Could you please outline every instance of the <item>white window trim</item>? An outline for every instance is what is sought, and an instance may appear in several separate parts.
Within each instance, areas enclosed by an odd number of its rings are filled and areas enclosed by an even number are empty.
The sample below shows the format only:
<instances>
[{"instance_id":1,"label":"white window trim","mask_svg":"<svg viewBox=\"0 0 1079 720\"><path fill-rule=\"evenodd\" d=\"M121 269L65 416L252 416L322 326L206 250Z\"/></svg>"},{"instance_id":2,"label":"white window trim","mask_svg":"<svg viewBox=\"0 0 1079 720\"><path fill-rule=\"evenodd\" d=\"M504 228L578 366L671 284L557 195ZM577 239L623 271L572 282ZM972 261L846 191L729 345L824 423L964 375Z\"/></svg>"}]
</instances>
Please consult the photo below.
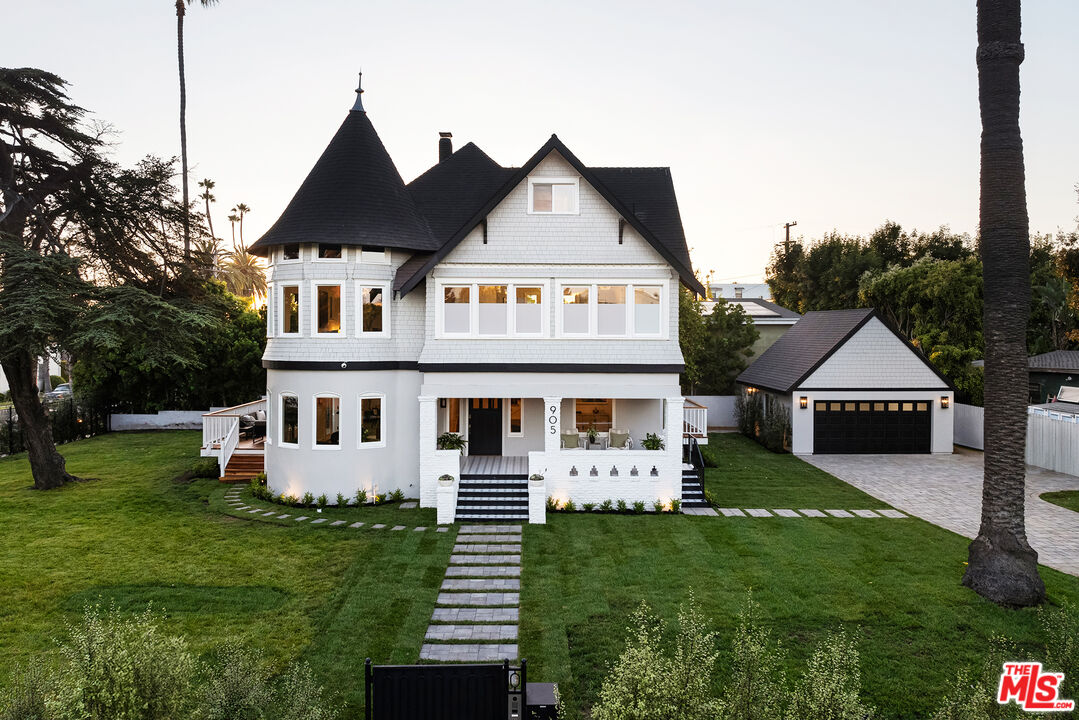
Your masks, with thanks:
<instances>
[{"instance_id":1,"label":"white window trim","mask_svg":"<svg viewBox=\"0 0 1079 720\"><path fill-rule=\"evenodd\" d=\"M375 255L375 253L367 253L362 245L355 248L357 263L369 265L387 265L392 263L391 249L384 246L381 260L368 257L364 255Z\"/></svg>"},{"instance_id":2,"label":"white window trim","mask_svg":"<svg viewBox=\"0 0 1079 720\"><path fill-rule=\"evenodd\" d=\"M319 263L342 263L347 261L349 248L347 245L340 243L314 243L312 250L312 261ZM323 258L319 257L319 245L325 244L329 245L334 244L340 245L341 249L341 258Z\"/></svg>"},{"instance_id":3,"label":"white window trim","mask_svg":"<svg viewBox=\"0 0 1079 720\"><path fill-rule=\"evenodd\" d=\"M342 449L341 437L343 431L344 407L339 394L331 392L320 392L312 395L311 414L311 448L318 451L329 450L338 451ZM338 443L335 445L328 445L318 444L317 439L317 407L319 398L336 398L338 401L338 420L339 424L338 435Z\"/></svg>"},{"instance_id":4,"label":"white window trim","mask_svg":"<svg viewBox=\"0 0 1079 720\"><path fill-rule=\"evenodd\" d=\"M355 284L355 311L356 337L391 338L390 320L391 316L390 307L392 292L392 281L380 280L357 280ZM363 298L363 291L364 287L382 287L383 300L382 305L382 330L377 332L363 330L363 314L362 310Z\"/></svg>"},{"instance_id":5,"label":"white window trim","mask_svg":"<svg viewBox=\"0 0 1079 720\"><path fill-rule=\"evenodd\" d=\"M276 314L274 310L274 283L270 282L267 285L267 302L266 306L267 310L266 325L266 337L271 338L275 337L275 329Z\"/></svg>"},{"instance_id":6,"label":"white window trim","mask_svg":"<svg viewBox=\"0 0 1079 720\"><path fill-rule=\"evenodd\" d=\"M549 279L505 279L445 278L437 280L435 291L435 337L441 339L490 339L495 340L549 338L549 305L551 294ZM501 285L507 287L507 334L482 334L478 333L479 323L479 289L481 285ZM470 320L470 333L449 333L444 330L444 287L466 287L470 288L469 316ZM542 299L540 304L541 320L541 329L539 333L516 333L516 291L516 287L541 287Z\"/></svg>"},{"instance_id":7,"label":"white window trim","mask_svg":"<svg viewBox=\"0 0 1079 720\"><path fill-rule=\"evenodd\" d=\"M300 435L300 417L299 394L288 391L283 391L278 394L278 419L277 423L278 427L277 437L279 446L283 448L298 449L300 445L299 439ZM283 441L283 422L284 418L283 405L285 396L297 398L297 441L293 443Z\"/></svg>"},{"instance_id":8,"label":"white window trim","mask_svg":"<svg viewBox=\"0 0 1079 720\"><path fill-rule=\"evenodd\" d=\"M557 281L554 295L557 299L556 320L556 337L563 339L598 339L603 340L668 339L669 323L670 281L666 279L651 280L639 278L633 280L617 279L605 279L593 282L565 279ZM599 286L626 286L626 333L621 335L598 334L598 290ZM564 287L589 287L589 331L585 333L568 333L563 328L564 318L562 298ZM634 312L635 304L634 287L660 287L660 333L636 333Z\"/></svg>"},{"instance_id":9,"label":"white window trim","mask_svg":"<svg viewBox=\"0 0 1079 720\"><path fill-rule=\"evenodd\" d=\"M524 398L504 398L503 403L504 408L503 415L503 426L505 429L505 438L520 438L524 437L524 424L525 420L524 409ZM510 402L514 399L519 399L521 411L521 430L517 432L511 431L510 414Z\"/></svg>"},{"instance_id":10,"label":"white window trim","mask_svg":"<svg viewBox=\"0 0 1079 720\"><path fill-rule=\"evenodd\" d=\"M311 336L321 338L347 338L347 316L346 307L347 301L344 281L329 280L312 280L310 289L311 305ZM340 290L341 320L341 329L337 332L322 333L318 331L318 303L317 292L319 287L332 287L337 286Z\"/></svg>"},{"instance_id":11,"label":"white window trim","mask_svg":"<svg viewBox=\"0 0 1079 720\"><path fill-rule=\"evenodd\" d=\"M291 264L298 264L303 262L303 257L305 245L301 243L286 243L290 245L294 244L298 245L298 257L294 259L286 259L284 256L284 244L273 255L275 258L279 256L275 263L284 265Z\"/></svg>"},{"instance_id":12,"label":"white window trim","mask_svg":"<svg viewBox=\"0 0 1079 720\"><path fill-rule=\"evenodd\" d=\"M377 448L383 448L387 446L387 432L386 413L388 405L384 394L376 393L362 393L358 395L357 410L357 433L356 438L357 444L357 448L363 450ZM381 401L380 416L380 441L376 442L364 442L362 439L362 400L376 398Z\"/></svg>"},{"instance_id":13,"label":"white window trim","mask_svg":"<svg viewBox=\"0 0 1079 720\"><path fill-rule=\"evenodd\" d=\"M580 178L576 176L572 177L550 176L536 176L528 178L527 199L527 213L531 215L556 216L580 216ZM560 184L573 185L576 193L575 211L571 212L537 211L533 210L533 186L536 184Z\"/></svg>"},{"instance_id":14,"label":"white window trim","mask_svg":"<svg viewBox=\"0 0 1079 720\"><path fill-rule=\"evenodd\" d=\"M278 336L287 338L292 337L302 337L303 289L303 283L300 281L286 281L279 284L281 291L278 295L277 302L283 303L285 296L284 287L295 287L297 292L298 307L297 310L297 328L296 332L284 332L283 325L285 314L283 310L279 313L280 317L281 326L280 330L274 329Z\"/></svg>"}]
</instances>

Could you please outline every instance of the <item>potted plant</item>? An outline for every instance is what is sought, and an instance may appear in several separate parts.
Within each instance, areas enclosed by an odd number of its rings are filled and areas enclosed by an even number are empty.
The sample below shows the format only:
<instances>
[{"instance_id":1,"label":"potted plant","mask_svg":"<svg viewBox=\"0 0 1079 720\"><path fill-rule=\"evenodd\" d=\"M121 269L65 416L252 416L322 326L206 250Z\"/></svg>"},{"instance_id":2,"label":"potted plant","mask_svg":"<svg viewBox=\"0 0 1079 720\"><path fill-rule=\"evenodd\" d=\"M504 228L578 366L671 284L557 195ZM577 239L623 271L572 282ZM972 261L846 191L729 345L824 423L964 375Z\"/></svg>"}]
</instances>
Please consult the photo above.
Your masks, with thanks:
<instances>
[{"instance_id":1,"label":"potted plant","mask_svg":"<svg viewBox=\"0 0 1079 720\"><path fill-rule=\"evenodd\" d=\"M594 424L590 424L586 432L589 445L591 446L597 444L599 435L597 430Z\"/></svg>"},{"instance_id":2,"label":"potted plant","mask_svg":"<svg viewBox=\"0 0 1079 720\"><path fill-rule=\"evenodd\" d=\"M438 436L437 441L437 448L440 450L454 450L463 451L467 442L458 433L446 432Z\"/></svg>"},{"instance_id":3,"label":"potted plant","mask_svg":"<svg viewBox=\"0 0 1079 720\"><path fill-rule=\"evenodd\" d=\"M542 484L544 481L544 476L538 473L534 473L528 478L531 483L538 484Z\"/></svg>"},{"instance_id":4,"label":"potted plant","mask_svg":"<svg viewBox=\"0 0 1079 720\"><path fill-rule=\"evenodd\" d=\"M448 487L452 485L454 481L454 477L449 474L442 474L438 479L438 483L442 486Z\"/></svg>"},{"instance_id":5,"label":"potted plant","mask_svg":"<svg viewBox=\"0 0 1079 720\"><path fill-rule=\"evenodd\" d=\"M647 433L645 437L641 442L642 447L647 450L663 450L665 446L663 439L655 433Z\"/></svg>"}]
</instances>

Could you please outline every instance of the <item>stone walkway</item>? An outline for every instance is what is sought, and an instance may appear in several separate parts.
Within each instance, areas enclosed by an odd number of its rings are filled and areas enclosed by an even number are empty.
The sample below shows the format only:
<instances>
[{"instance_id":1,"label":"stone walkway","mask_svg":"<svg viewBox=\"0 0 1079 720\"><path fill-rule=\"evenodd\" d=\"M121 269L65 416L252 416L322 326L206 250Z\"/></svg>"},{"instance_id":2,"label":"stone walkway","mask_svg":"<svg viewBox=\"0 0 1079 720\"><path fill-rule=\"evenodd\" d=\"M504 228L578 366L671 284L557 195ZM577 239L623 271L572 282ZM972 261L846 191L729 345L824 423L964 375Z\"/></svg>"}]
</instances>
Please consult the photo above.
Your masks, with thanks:
<instances>
[{"instance_id":1,"label":"stone walkway","mask_svg":"<svg viewBox=\"0 0 1079 720\"><path fill-rule=\"evenodd\" d=\"M328 518L320 518L311 508L299 508L291 513L282 513L280 507L276 509L249 505L240 499L241 487L237 485L229 488L224 495L225 502L241 519L262 520L269 518L276 520L292 519L296 523L305 523L310 527L341 527L346 525L350 529L357 529L365 527L375 530L386 529L386 525L377 523L366 526L364 522L354 522L348 525L346 520L336 520L332 521ZM423 532L427 530L426 526L409 527L402 525L395 525L389 530L398 531L411 530L415 532ZM400 505L401 509L418 506L415 502L407 502ZM448 527L437 527L435 531L441 533L448 532Z\"/></svg>"},{"instance_id":2,"label":"stone walkway","mask_svg":"<svg viewBox=\"0 0 1079 720\"><path fill-rule=\"evenodd\" d=\"M901 510L969 538L976 536L980 523L983 464L981 452L958 448L952 455L814 455L801 458L811 464ZM1028 538L1042 564L1073 575L1079 575L1079 514L1040 499L1039 494L1061 490L1079 490L1079 478L1039 468L1027 466L1026 521Z\"/></svg>"},{"instance_id":3,"label":"stone walkway","mask_svg":"<svg viewBox=\"0 0 1079 720\"><path fill-rule=\"evenodd\" d=\"M823 510L811 509L776 509L754 508L745 509L737 508L718 508L719 514L725 517L747 517L760 518L773 517L796 518L869 518L905 519L907 515L892 509L879 509L875 510L863 509L848 510L840 509L827 509ZM712 515L717 514L713 511Z\"/></svg>"},{"instance_id":4,"label":"stone walkway","mask_svg":"<svg viewBox=\"0 0 1079 720\"><path fill-rule=\"evenodd\" d=\"M432 618L420 654L420 660L444 662L490 662L517 659L521 560L521 525L467 525L460 528Z\"/></svg>"}]
</instances>

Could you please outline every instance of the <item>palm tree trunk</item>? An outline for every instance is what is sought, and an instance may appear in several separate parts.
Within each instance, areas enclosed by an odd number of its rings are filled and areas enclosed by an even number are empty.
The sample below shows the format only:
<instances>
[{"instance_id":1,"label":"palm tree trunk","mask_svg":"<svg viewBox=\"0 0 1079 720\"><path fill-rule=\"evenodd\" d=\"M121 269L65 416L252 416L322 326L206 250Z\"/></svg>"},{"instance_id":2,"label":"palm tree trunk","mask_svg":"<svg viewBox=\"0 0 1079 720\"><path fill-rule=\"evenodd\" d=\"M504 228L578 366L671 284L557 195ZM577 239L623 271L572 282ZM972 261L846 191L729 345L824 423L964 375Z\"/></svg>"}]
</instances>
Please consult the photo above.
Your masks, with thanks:
<instances>
[{"instance_id":1,"label":"palm tree trunk","mask_svg":"<svg viewBox=\"0 0 1079 720\"><path fill-rule=\"evenodd\" d=\"M211 240L215 240L210 209L210 201L209 197L205 197L206 215ZM209 190L206 191L209 193Z\"/></svg>"},{"instance_id":2,"label":"palm tree trunk","mask_svg":"<svg viewBox=\"0 0 1079 720\"><path fill-rule=\"evenodd\" d=\"M20 429L31 467L35 488L43 490L59 487L65 483L78 479L66 472L66 460L56 449L49 419L39 398L35 377L35 360L29 352L18 350L6 354L0 363L9 385L12 400L18 416Z\"/></svg>"},{"instance_id":3,"label":"palm tree trunk","mask_svg":"<svg viewBox=\"0 0 1079 720\"><path fill-rule=\"evenodd\" d=\"M1036 605L1045 598L1045 589L1037 568L1037 553L1029 545L1025 531L1025 456L1028 390L1026 335L1031 295L1029 275L1029 223L1026 204L1023 148L1019 124L1019 66L1025 54L1020 39L1020 0L978 0L978 50L979 100L982 123L981 153L980 240L984 271L985 384L984 469L980 534L969 545L969 564L962 583L996 604L1014 607Z\"/></svg>"},{"instance_id":4,"label":"palm tree trunk","mask_svg":"<svg viewBox=\"0 0 1079 720\"><path fill-rule=\"evenodd\" d=\"M176 0L177 28L177 41L180 93L180 128L182 179L183 211L184 255L186 262L190 259L189 189L186 126L186 89L184 63L183 42L184 0Z\"/></svg>"}]
</instances>

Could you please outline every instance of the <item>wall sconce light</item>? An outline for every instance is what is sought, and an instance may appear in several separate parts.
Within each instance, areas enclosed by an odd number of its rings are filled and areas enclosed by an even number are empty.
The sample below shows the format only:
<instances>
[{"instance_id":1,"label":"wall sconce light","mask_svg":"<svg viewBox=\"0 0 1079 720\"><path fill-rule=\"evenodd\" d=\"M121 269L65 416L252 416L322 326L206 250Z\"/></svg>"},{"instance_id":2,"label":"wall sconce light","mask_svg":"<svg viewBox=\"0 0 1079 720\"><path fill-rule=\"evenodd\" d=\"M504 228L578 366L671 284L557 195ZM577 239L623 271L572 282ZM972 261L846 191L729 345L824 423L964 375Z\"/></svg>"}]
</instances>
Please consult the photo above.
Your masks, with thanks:
<instances>
[{"instance_id":1,"label":"wall sconce light","mask_svg":"<svg viewBox=\"0 0 1079 720\"><path fill-rule=\"evenodd\" d=\"M940 404L942 409L948 409L950 404L950 397L945 395L940 397Z\"/></svg>"},{"instance_id":2,"label":"wall sconce light","mask_svg":"<svg viewBox=\"0 0 1079 720\"><path fill-rule=\"evenodd\" d=\"M808 409L808 396L801 396L799 402L801 409Z\"/></svg>"},{"instance_id":3,"label":"wall sconce light","mask_svg":"<svg viewBox=\"0 0 1079 720\"><path fill-rule=\"evenodd\" d=\"M758 390L758 389L754 387L747 387L746 389L746 393L749 394L753 394L759 391Z\"/></svg>"},{"instance_id":4,"label":"wall sconce light","mask_svg":"<svg viewBox=\"0 0 1079 720\"><path fill-rule=\"evenodd\" d=\"M447 406L447 402L446 398L440 398L439 401L439 407L442 408L446 408Z\"/></svg>"}]
</instances>

